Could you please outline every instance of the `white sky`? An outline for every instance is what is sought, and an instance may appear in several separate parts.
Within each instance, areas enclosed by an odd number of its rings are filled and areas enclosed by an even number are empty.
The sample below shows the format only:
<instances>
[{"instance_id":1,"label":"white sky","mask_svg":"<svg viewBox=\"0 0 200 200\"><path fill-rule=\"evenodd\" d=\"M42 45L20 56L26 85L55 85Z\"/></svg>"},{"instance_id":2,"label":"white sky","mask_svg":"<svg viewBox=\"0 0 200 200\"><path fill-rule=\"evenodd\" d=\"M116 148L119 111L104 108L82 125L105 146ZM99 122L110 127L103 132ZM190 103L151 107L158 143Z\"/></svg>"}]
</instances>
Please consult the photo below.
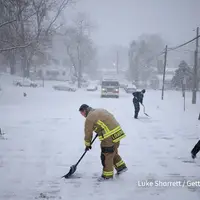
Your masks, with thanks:
<instances>
[{"instance_id":1,"label":"white sky","mask_svg":"<svg viewBox=\"0 0 200 200\"><path fill-rule=\"evenodd\" d=\"M200 26L200 0L80 0L76 7L76 11L87 12L92 20L97 23L97 29L93 33L93 37L95 41L98 45L105 46L109 46L115 44L128 45L132 39L136 39L140 35L144 33L157 33L161 34L168 44L175 45L181 43L190 39L195 36L195 32L193 30L198 26Z\"/></svg>"}]
</instances>

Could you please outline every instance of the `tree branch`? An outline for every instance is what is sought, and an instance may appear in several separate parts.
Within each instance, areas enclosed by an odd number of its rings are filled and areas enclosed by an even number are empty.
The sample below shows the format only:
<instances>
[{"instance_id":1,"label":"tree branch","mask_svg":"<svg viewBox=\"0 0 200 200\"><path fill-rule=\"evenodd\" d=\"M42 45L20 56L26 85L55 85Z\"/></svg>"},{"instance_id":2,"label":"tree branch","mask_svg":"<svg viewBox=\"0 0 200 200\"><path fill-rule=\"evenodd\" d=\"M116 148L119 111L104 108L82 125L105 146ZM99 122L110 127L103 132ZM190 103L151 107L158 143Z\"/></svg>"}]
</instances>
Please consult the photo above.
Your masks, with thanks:
<instances>
[{"instance_id":1,"label":"tree branch","mask_svg":"<svg viewBox=\"0 0 200 200\"><path fill-rule=\"evenodd\" d=\"M11 41L5 40L0 40L0 43L6 43L11 45L14 46L14 45Z\"/></svg>"},{"instance_id":2,"label":"tree branch","mask_svg":"<svg viewBox=\"0 0 200 200\"><path fill-rule=\"evenodd\" d=\"M33 42L26 44L27 45L20 46L16 46L2 49L0 49L0 54L2 52L9 51L22 48L25 48L31 45L32 43Z\"/></svg>"},{"instance_id":3,"label":"tree branch","mask_svg":"<svg viewBox=\"0 0 200 200\"><path fill-rule=\"evenodd\" d=\"M45 33L47 35L50 29L55 22L59 16L60 14L70 1L71 0L63 0L63 1L60 6L57 12L57 13L53 19L50 23Z\"/></svg>"},{"instance_id":4,"label":"tree branch","mask_svg":"<svg viewBox=\"0 0 200 200\"><path fill-rule=\"evenodd\" d=\"M0 23L0 28L2 28L2 27L14 22L18 20L14 19L9 21L8 21L1 24Z\"/></svg>"}]
</instances>

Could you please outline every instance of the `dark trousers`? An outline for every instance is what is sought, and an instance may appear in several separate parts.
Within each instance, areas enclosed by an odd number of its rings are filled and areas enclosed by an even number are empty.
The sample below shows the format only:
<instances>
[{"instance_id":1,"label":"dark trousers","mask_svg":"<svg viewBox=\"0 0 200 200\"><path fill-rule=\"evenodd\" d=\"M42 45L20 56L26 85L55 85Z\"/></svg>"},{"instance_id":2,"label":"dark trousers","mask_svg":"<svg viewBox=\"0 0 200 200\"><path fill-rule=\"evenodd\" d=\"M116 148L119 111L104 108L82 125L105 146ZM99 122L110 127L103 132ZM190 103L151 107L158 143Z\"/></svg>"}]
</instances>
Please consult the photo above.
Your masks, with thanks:
<instances>
[{"instance_id":1,"label":"dark trousers","mask_svg":"<svg viewBox=\"0 0 200 200\"><path fill-rule=\"evenodd\" d=\"M140 105L138 100L134 99L133 100L134 107L135 109L135 113L134 117L137 118L138 118L138 116L140 109Z\"/></svg>"},{"instance_id":2,"label":"dark trousers","mask_svg":"<svg viewBox=\"0 0 200 200\"><path fill-rule=\"evenodd\" d=\"M192 154L196 156L196 155L200 150L200 140L199 140L194 147L191 152Z\"/></svg>"}]
</instances>

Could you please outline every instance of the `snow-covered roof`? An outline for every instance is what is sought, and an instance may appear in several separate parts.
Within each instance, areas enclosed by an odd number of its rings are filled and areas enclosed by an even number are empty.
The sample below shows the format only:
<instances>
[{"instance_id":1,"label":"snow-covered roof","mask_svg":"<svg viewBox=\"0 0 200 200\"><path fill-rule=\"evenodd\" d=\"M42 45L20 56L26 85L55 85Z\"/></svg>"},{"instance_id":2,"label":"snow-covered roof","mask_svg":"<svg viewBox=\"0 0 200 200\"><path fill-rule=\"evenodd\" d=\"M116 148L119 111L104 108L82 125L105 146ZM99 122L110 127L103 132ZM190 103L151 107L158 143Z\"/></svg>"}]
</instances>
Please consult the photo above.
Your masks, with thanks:
<instances>
[{"instance_id":1,"label":"snow-covered roof","mask_svg":"<svg viewBox=\"0 0 200 200\"><path fill-rule=\"evenodd\" d=\"M166 74L165 77L166 82L167 81L171 81L174 75L172 74ZM159 80L163 80L163 75L157 75L157 77Z\"/></svg>"},{"instance_id":2,"label":"snow-covered roof","mask_svg":"<svg viewBox=\"0 0 200 200\"><path fill-rule=\"evenodd\" d=\"M96 70L99 72L107 73L114 72L112 73L117 73L117 69L115 68L100 68ZM126 72L126 69L119 69L119 72Z\"/></svg>"},{"instance_id":3,"label":"snow-covered roof","mask_svg":"<svg viewBox=\"0 0 200 200\"><path fill-rule=\"evenodd\" d=\"M175 72L176 70L176 68L166 68L166 72Z\"/></svg>"},{"instance_id":4,"label":"snow-covered roof","mask_svg":"<svg viewBox=\"0 0 200 200\"><path fill-rule=\"evenodd\" d=\"M176 70L176 68L166 68L166 75L167 73L170 74L174 74Z\"/></svg>"},{"instance_id":5,"label":"snow-covered roof","mask_svg":"<svg viewBox=\"0 0 200 200\"><path fill-rule=\"evenodd\" d=\"M57 65L42 65L36 68L39 69L43 69L51 71L56 70L56 71L59 70L70 70L70 68L65 66Z\"/></svg>"}]
</instances>

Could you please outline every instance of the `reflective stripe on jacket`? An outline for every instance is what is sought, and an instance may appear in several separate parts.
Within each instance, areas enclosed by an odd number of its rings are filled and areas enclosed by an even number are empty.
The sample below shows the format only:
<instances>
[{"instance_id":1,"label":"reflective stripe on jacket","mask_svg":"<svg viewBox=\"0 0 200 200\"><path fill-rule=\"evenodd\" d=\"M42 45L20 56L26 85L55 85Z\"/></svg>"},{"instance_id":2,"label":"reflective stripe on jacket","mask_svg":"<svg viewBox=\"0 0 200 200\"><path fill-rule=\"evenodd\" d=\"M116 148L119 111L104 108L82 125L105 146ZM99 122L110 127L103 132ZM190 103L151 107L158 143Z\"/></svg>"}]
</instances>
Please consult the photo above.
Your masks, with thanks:
<instances>
[{"instance_id":1,"label":"reflective stripe on jacket","mask_svg":"<svg viewBox=\"0 0 200 200\"><path fill-rule=\"evenodd\" d=\"M125 137L125 134L121 128L119 124L113 115L106 110L104 109L91 109L91 110L86 118L85 125L85 144L86 146L90 146L90 143L92 139L93 133L93 131L97 133L102 146L111 146L115 143L119 142L121 139Z\"/></svg>"}]
</instances>

